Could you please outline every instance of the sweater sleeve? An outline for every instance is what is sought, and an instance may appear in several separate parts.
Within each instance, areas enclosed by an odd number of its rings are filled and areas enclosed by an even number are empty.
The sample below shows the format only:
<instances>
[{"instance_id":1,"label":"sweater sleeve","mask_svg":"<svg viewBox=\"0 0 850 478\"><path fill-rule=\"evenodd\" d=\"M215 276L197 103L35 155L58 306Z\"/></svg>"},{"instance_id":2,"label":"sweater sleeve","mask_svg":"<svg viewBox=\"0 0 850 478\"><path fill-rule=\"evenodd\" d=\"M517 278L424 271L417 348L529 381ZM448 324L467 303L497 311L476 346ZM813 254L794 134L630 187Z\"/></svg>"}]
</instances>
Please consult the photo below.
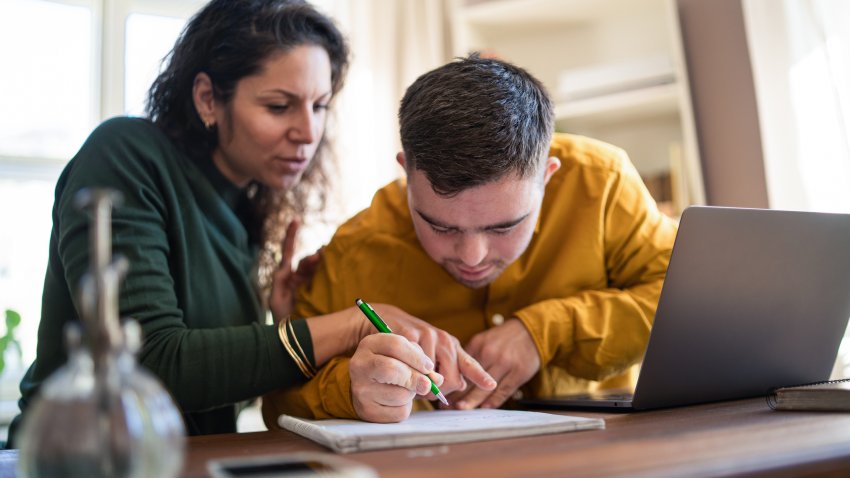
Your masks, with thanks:
<instances>
[{"instance_id":1,"label":"sweater sleeve","mask_svg":"<svg viewBox=\"0 0 850 478\"><path fill-rule=\"evenodd\" d=\"M622 371L639 360L645 349L676 233L675 222L660 213L632 165L627 162L613 181L604 211L603 244L608 282L608 288L583 291L568 297L550 299L524 307L514 314L529 330L539 352L542 366L552 365L563 368L571 375L591 380L600 380Z\"/></svg>"},{"instance_id":2,"label":"sweater sleeve","mask_svg":"<svg viewBox=\"0 0 850 478\"><path fill-rule=\"evenodd\" d=\"M237 288L241 282L253 283L253 278L240 276L240 270L231 271L234 276L197 277L191 269L211 251L199 242L187 251L176 248L175 237L181 235L180 224L187 205L176 206L181 197L172 183L175 169L166 162L178 159L164 139L156 135L153 126L129 128L126 120L117 123L113 120L97 129L78 154L63 180L54 213L54 229L64 282L72 290L76 311L80 310L75 291L83 274L88 270L88 217L74 207L74 194L83 187L107 187L120 191L125 201L112 212L112 252L129 260L130 269L120 288L119 312L121 317L132 317L141 323L144 339L138 360L159 377L185 412L202 411L253 398L274 389L303 382L300 373L280 342L276 327L259 322L256 290ZM229 294L235 297L225 311L199 305ZM301 321L295 324L296 335L301 344L310 344L309 329ZM192 296L191 281L206 291L206 296ZM206 311L193 316L191 311Z\"/></svg>"}]
</instances>

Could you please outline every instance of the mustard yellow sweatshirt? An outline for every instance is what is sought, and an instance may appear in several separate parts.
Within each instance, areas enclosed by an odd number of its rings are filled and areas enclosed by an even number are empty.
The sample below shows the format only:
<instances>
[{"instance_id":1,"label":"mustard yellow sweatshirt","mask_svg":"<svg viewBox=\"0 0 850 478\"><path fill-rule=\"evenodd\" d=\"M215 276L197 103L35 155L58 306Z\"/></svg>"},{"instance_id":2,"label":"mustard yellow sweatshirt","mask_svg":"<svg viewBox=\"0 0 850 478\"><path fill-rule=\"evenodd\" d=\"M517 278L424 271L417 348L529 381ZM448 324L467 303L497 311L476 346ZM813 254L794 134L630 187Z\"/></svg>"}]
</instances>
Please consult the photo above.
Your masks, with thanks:
<instances>
[{"instance_id":1,"label":"mustard yellow sweatshirt","mask_svg":"<svg viewBox=\"0 0 850 478\"><path fill-rule=\"evenodd\" d=\"M633 386L632 369L644 352L676 233L676 223L661 213L623 150L602 142L579 136L555 134L550 153L563 163L547 184L537 228L527 250L490 285L474 291L453 280L420 246L409 214L405 181L395 181L377 192L370 207L343 224L324 251L322 262L311 284L298 292L297 311L302 317L323 314L350 307L359 296L373 303L390 303L450 333L464 343L474 335L513 317L520 319L530 332L540 357L541 369L521 390L528 396ZM337 357L324 366L311 381L297 389L266 395L263 406L266 423L271 429L281 413L318 418L356 417L350 394L349 357Z\"/></svg>"}]
</instances>

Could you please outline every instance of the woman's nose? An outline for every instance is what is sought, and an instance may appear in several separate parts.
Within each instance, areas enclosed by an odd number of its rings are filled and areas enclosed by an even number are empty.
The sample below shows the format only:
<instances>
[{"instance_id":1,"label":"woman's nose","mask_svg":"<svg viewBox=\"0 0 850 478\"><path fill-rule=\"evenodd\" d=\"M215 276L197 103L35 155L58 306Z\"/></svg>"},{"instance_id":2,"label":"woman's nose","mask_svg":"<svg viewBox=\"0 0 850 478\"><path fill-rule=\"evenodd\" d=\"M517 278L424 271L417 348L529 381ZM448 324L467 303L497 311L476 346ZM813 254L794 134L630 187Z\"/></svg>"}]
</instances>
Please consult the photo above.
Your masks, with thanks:
<instances>
[{"instance_id":1,"label":"woman's nose","mask_svg":"<svg viewBox=\"0 0 850 478\"><path fill-rule=\"evenodd\" d=\"M295 117L288 133L288 138L294 142L304 144L310 144L316 142L319 134L319 119L316 114L308 104L304 108L300 108Z\"/></svg>"}]
</instances>

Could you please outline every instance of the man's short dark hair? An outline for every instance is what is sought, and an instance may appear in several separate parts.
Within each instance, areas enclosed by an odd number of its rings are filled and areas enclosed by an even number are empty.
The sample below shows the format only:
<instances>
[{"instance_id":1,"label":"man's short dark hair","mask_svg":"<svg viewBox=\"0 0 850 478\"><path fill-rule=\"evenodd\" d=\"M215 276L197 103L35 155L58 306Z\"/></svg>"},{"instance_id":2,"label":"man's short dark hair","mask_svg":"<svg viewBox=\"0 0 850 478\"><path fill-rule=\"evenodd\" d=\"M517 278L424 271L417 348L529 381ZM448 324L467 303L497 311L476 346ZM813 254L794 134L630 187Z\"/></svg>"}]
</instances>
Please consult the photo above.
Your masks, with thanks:
<instances>
[{"instance_id":1,"label":"man's short dark hair","mask_svg":"<svg viewBox=\"0 0 850 478\"><path fill-rule=\"evenodd\" d=\"M446 64L419 77L406 91L399 110L400 133L408 171L422 170L438 195L451 196L469 188L493 182L513 173L519 178L528 178L537 171L549 149L554 123L553 105L543 85L525 70L501 60L484 58L475 54Z\"/></svg>"}]
</instances>

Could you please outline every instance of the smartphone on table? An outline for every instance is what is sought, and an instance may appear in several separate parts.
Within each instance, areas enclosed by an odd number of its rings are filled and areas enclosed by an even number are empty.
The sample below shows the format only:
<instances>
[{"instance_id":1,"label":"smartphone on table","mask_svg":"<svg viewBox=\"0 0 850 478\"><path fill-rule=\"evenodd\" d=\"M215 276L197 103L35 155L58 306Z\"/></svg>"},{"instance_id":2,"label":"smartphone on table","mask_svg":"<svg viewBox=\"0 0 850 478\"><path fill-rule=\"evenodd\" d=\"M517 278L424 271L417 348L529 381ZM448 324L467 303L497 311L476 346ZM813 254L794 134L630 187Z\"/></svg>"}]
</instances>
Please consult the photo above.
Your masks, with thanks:
<instances>
[{"instance_id":1,"label":"smartphone on table","mask_svg":"<svg viewBox=\"0 0 850 478\"><path fill-rule=\"evenodd\" d=\"M377 473L368 466L327 453L305 452L249 457L225 458L210 460L207 465L208 470L213 478L241 478L245 477L256 478L315 478L319 477L328 478L377 478Z\"/></svg>"}]
</instances>

